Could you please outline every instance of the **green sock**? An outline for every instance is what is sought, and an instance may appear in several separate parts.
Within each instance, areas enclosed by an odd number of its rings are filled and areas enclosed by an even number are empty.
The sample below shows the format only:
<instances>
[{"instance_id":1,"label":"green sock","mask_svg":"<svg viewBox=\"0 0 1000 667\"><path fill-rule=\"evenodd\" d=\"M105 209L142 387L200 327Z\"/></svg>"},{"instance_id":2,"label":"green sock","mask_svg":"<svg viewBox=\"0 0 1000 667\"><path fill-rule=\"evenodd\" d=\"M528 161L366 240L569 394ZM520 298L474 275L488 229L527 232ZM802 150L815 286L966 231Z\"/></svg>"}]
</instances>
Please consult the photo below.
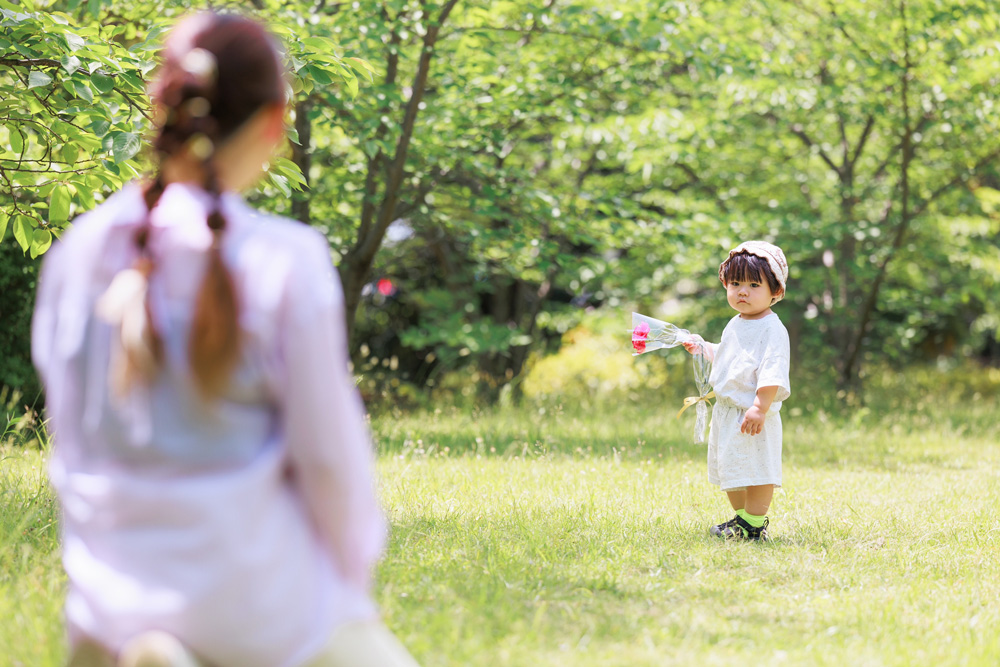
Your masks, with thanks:
<instances>
[{"instance_id":1,"label":"green sock","mask_svg":"<svg viewBox=\"0 0 1000 667\"><path fill-rule=\"evenodd\" d=\"M766 515L760 516L751 515L744 510L746 509L740 509L735 513L753 527L758 528L763 526L767 517Z\"/></svg>"}]
</instances>

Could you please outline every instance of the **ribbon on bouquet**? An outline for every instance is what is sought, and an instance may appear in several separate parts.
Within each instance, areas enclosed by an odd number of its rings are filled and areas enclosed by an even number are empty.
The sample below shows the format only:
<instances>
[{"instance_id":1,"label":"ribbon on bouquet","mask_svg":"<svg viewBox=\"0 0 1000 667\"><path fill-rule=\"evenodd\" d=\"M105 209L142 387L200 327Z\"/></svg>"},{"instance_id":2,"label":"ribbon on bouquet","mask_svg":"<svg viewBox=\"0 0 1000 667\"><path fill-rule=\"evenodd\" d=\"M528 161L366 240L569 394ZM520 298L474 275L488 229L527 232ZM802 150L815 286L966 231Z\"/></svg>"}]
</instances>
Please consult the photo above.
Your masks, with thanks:
<instances>
[{"instance_id":1,"label":"ribbon on bouquet","mask_svg":"<svg viewBox=\"0 0 1000 667\"><path fill-rule=\"evenodd\" d=\"M714 391L710 391L709 393L703 396L692 396L684 398L684 404L675 417L679 419L684 412L690 407L698 403L703 401L710 404L710 400L715 397Z\"/></svg>"}]
</instances>

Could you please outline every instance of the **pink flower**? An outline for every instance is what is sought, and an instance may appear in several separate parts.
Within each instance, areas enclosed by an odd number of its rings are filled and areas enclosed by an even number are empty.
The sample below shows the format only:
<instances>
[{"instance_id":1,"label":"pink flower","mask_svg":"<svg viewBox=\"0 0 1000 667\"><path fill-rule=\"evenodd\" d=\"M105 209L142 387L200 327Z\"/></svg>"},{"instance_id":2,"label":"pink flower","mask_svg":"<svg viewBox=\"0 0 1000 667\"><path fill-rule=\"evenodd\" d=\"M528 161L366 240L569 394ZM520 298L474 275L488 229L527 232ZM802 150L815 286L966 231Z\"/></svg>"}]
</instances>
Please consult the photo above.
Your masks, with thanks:
<instances>
[{"instance_id":1,"label":"pink flower","mask_svg":"<svg viewBox=\"0 0 1000 667\"><path fill-rule=\"evenodd\" d=\"M649 325L644 322L640 322L640 324L633 329L632 336L632 341L633 347L637 353L644 353L646 346L646 342L650 329Z\"/></svg>"}]
</instances>

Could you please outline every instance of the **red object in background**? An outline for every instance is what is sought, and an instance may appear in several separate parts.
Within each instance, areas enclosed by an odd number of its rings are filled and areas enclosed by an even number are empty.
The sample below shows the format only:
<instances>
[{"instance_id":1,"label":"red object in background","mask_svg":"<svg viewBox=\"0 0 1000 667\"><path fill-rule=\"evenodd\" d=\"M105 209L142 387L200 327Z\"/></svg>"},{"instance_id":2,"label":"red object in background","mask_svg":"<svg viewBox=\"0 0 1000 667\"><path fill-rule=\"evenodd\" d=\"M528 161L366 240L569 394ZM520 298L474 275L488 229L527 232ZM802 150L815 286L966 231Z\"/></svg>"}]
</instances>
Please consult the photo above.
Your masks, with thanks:
<instances>
[{"instance_id":1,"label":"red object in background","mask_svg":"<svg viewBox=\"0 0 1000 667\"><path fill-rule=\"evenodd\" d=\"M641 354L645 351L647 338L650 328L648 324L642 321L632 332L632 343L636 352Z\"/></svg>"},{"instance_id":2,"label":"red object in background","mask_svg":"<svg viewBox=\"0 0 1000 667\"><path fill-rule=\"evenodd\" d=\"M391 296L395 293L396 290L394 285L390 279L384 278L377 281L377 289L379 293L386 297Z\"/></svg>"}]
</instances>

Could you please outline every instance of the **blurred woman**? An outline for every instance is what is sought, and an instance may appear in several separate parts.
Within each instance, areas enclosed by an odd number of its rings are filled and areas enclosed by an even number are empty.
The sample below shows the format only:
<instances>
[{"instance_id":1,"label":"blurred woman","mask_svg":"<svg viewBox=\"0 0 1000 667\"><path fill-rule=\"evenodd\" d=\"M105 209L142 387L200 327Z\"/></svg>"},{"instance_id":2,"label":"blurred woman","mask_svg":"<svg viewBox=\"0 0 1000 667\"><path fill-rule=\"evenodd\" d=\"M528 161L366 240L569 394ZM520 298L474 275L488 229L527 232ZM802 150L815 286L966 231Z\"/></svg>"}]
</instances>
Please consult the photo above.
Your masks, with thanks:
<instances>
[{"instance_id":1,"label":"blurred woman","mask_svg":"<svg viewBox=\"0 0 1000 667\"><path fill-rule=\"evenodd\" d=\"M73 665L112 664L252 666L309 665L414 665L412 659L380 622L370 592L372 570L385 541L385 523L373 489L372 450L361 404L348 369L342 295L323 235L301 224L257 213L234 194L253 183L283 137L287 87L278 46L261 26L245 17L204 13L184 19L167 40L162 67L150 90L159 127L154 143L160 166L148 185L129 184L98 208L80 218L44 261L34 320L33 356L47 389L47 402L55 443L50 475L63 509L63 559L69 582L66 610Z\"/></svg>"}]
</instances>

